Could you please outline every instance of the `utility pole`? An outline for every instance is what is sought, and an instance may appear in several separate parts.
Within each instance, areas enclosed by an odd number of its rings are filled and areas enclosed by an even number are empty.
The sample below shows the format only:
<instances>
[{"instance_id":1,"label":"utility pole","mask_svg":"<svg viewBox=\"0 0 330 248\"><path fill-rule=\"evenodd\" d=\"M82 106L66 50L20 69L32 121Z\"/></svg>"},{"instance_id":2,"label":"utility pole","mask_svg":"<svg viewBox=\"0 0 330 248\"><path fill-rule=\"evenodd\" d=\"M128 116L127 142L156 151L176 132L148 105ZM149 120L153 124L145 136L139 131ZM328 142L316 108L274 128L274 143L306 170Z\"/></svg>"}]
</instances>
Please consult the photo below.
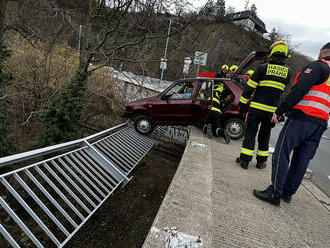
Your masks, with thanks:
<instances>
[{"instance_id":1,"label":"utility pole","mask_svg":"<svg viewBox=\"0 0 330 248\"><path fill-rule=\"evenodd\" d=\"M79 38L78 49L80 55L81 44L81 40L82 30L82 25L79 25Z\"/></svg>"},{"instance_id":2,"label":"utility pole","mask_svg":"<svg viewBox=\"0 0 330 248\"><path fill-rule=\"evenodd\" d=\"M163 75L164 71L166 68L166 61L167 61L166 59L168 46L170 31L172 20L170 19L168 30L168 32L166 42L164 54L164 57L160 60L162 61L161 64L161 80L163 79ZM162 63L164 63L163 65L162 67Z\"/></svg>"}]
</instances>

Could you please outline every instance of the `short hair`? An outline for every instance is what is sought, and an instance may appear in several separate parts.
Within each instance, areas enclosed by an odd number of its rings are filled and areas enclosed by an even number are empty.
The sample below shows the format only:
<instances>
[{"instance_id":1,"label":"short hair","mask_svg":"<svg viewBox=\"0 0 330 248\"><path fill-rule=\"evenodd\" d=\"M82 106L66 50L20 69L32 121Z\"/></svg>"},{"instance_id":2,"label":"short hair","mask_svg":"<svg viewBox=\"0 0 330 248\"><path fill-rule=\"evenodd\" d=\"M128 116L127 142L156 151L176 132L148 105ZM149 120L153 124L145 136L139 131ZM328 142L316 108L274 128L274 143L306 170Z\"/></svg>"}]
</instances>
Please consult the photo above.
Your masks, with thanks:
<instances>
[{"instance_id":1,"label":"short hair","mask_svg":"<svg viewBox=\"0 0 330 248\"><path fill-rule=\"evenodd\" d=\"M321 49L322 50L326 49L330 49L330 42L326 43Z\"/></svg>"}]
</instances>

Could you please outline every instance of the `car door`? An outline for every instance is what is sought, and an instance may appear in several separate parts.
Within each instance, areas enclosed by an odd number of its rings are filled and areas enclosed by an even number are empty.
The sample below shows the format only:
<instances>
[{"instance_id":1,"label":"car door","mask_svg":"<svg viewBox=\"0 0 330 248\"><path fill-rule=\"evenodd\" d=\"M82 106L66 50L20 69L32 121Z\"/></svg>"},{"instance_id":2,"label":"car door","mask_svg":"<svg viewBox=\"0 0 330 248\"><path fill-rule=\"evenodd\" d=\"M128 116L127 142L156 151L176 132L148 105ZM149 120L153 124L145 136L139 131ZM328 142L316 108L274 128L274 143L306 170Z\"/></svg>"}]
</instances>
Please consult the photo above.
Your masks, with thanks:
<instances>
[{"instance_id":1,"label":"car door","mask_svg":"<svg viewBox=\"0 0 330 248\"><path fill-rule=\"evenodd\" d=\"M193 114L193 118L194 124L198 126L202 126L210 109L211 104L212 94L213 81L211 80L202 80L197 83L197 90L195 96L193 100L192 108Z\"/></svg>"},{"instance_id":2,"label":"car door","mask_svg":"<svg viewBox=\"0 0 330 248\"><path fill-rule=\"evenodd\" d=\"M176 84L166 92L160 96L161 101L153 105L153 114L154 118L158 120L158 124L169 125L193 125L192 112L192 100L196 91L194 81L183 81Z\"/></svg>"}]
</instances>

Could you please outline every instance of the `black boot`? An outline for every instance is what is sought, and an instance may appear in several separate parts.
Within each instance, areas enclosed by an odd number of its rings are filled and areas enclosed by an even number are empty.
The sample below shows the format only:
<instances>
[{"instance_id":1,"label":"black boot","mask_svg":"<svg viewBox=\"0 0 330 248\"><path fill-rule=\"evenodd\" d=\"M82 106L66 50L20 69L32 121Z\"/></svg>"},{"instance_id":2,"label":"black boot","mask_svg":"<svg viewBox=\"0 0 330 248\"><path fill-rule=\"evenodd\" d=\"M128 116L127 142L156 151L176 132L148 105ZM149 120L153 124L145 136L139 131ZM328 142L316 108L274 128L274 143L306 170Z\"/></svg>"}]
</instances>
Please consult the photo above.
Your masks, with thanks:
<instances>
[{"instance_id":1,"label":"black boot","mask_svg":"<svg viewBox=\"0 0 330 248\"><path fill-rule=\"evenodd\" d=\"M229 144L230 142L230 137L228 131L225 129L224 128L223 134L225 141L226 144Z\"/></svg>"},{"instance_id":2,"label":"black boot","mask_svg":"<svg viewBox=\"0 0 330 248\"><path fill-rule=\"evenodd\" d=\"M256 168L260 169L264 169L266 166L266 162L257 162Z\"/></svg>"},{"instance_id":3,"label":"black boot","mask_svg":"<svg viewBox=\"0 0 330 248\"><path fill-rule=\"evenodd\" d=\"M263 201L265 201L271 204L276 206L280 206L280 198L274 198L266 191L268 190L260 191L259 191L255 189L254 188L253 193L258 199L259 199Z\"/></svg>"},{"instance_id":4,"label":"black boot","mask_svg":"<svg viewBox=\"0 0 330 248\"><path fill-rule=\"evenodd\" d=\"M291 202L292 196L293 195L285 196L287 195L282 195L281 197L284 202L289 203Z\"/></svg>"},{"instance_id":5,"label":"black boot","mask_svg":"<svg viewBox=\"0 0 330 248\"><path fill-rule=\"evenodd\" d=\"M242 160L241 159L239 156L237 159L236 157L236 163L242 167L242 168L247 169L248 169L248 165L249 163Z\"/></svg>"}]
</instances>

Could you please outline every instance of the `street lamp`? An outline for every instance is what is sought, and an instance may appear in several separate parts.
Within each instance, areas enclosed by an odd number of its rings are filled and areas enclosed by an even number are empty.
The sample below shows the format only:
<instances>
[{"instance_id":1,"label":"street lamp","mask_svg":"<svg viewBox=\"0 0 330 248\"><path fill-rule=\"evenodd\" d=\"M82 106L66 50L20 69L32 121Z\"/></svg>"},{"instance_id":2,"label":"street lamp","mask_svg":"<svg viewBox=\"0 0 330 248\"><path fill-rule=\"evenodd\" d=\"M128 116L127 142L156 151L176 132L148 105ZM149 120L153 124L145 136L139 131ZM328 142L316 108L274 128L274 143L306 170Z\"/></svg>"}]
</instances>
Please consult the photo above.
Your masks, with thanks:
<instances>
[{"instance_id":1,"label":"street lamp","mask_svg":"<svg viewBox=\"0 0 330 248\"><path fill-rule=\"evenodd\" d=\"M161 58L161 62L160 66L161 70L161 80L163 79L163 75L164 71L167 67L167 60L166 58L168 46L170 31L172 20L170 19L168 30L168 32L166 42L164 54L164 56L165 57Z\"/></svg>"}]
</instances>

